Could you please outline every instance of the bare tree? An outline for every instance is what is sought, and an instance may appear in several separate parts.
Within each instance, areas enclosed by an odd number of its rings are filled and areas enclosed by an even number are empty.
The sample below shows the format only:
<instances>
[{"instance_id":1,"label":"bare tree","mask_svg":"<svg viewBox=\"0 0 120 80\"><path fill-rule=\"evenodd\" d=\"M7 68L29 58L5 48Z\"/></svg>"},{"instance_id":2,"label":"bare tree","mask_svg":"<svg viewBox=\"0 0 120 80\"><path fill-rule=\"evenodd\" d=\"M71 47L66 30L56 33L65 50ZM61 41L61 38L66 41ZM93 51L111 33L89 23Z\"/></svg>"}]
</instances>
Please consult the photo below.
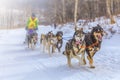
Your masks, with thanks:
<instances>
[{"instance_id":1,"label":"bare tree","mask_svg":"<svg viewBox=\"0 0 120 80\"><path fill-rule=\"evenodd\" d=\"M75 30L76 32L77 26L77 16L78 4L78 0L75 0L75 9L74 14L74 18Z\"/></svg>"},{"instance_id":2,"label":"bare tree","mask_svg":"<svg viewBox=\"0 0 120 80\"><path fill-rule=\"evenodd\" d=\"M111 13L111 8L110 7L112 2L110 0L106 0L106 5L107 13L109 17L111 20L111 24L114 24L115 22L115 21Z\"/></svg>"},{"instance_id":3,"label":"bare tree","mask_svg":"<svg viewBox=\"0 0 120 80\"><path fill-rule=\"evenodd\" d=\"M62 0L63 8L63 23L65 23L65 0Z\"/></svg>"}]
</instances>

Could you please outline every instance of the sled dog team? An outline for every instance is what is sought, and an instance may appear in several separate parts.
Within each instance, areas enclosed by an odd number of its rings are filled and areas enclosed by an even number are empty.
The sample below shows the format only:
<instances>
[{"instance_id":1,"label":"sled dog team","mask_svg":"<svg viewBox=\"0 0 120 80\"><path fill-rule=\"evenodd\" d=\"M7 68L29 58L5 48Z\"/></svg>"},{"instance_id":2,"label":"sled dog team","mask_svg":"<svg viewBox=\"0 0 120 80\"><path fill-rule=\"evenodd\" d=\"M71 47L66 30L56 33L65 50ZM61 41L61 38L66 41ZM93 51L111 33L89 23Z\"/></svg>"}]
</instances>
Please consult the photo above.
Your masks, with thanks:
<instances>
[{"instance_id":1,"label":"sled dog team","mask_svg":"<svg viewBox=\"0 0 120 80\"><path fill-rule=\"evenodd\" d=\"M59 31L55 34L51 33L53 32L51 31L46 34L41 34L40 42L43 47L43 51L47 50L50 56L51 56L51 53L54 53L56 49L57 49L60 53L63 42L62 35L63 37L63 32L61 31ZM52 47L52 52L51 50Z\"/></svg>"},{"instance_id":2,"label":"sled dog team","mask_svg":"<svg viewBox=\"0 0 120 80\"><path fill-rule=\"evenodd\" d=\"M68 40L68 41L65 46L65 51L63 51L63 53L66 57L67 59L67 63L70 68L72 66L71 61L72 58L75 58L79 60L79 64L85 65L86 63L85 57L85 53L87 54L87 58L89 62L90 68L94 68L96 67L92 64L94 63L93 57L96 53L99 49L100 51L102 39L104 32L103 28L101 26L97 25L96 27L93 27L90 33L84 33L82 28L78 30L76 30L72 38L73 39ZM40 42L43 47L43 51L47 51L48 52L50 56L54 53L56 49L57 49L60 53L63 42L63 32L61 31L59 31L55 34L52 33L52 31L45 34L41 34L40 38ZM34 45L35 46L37 39L37 34L32 34L34 35L28 36L28 47L31 45ZM32 47L34 46L31 46Z\"/></svg>"}]
</instances>

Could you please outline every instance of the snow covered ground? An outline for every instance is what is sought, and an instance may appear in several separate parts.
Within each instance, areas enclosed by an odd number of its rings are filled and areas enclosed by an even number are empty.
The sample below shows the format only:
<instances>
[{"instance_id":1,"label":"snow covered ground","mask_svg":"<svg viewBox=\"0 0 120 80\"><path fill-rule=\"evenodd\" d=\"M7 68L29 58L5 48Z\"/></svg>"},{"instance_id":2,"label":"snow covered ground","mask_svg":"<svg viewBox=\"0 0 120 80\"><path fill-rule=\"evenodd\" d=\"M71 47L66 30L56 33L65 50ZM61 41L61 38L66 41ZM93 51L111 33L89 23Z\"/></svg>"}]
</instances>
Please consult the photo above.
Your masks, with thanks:
<instances>
[{"instance_id":1,"label":"snow covered ground","mask_svg":"<svg viewBox=\"0 0 120 80\"><path fill-rule=\"evenodd\" d=\"M102 43L102 47L100 51L98 51L94 57L94 63L96 67L95 69L90 69L87 60L87 65L83 66L79 66L77 60L72 59L73 68L69 68L67 65L66 57L61 53L57 53L57 52L50 57L48 54L49 53L43 53L39 44L38 42L37 47L34 51L33 51L27 48L27 46L23 44L23 43L25 36L25 30L23 29L15 29L13 30L0 30L0 80L119 80L120 78L120 34L116 34L110 39L104 39ZM49 31L53 31L55 32L59 30L63 30L64 32L64 42L66 41L65 37L66 37L70 38L73 34L74 33L72 29L66 27L59 29L55 30L49 26L49 27L44 26L40 26L39 29L39 35L42 33L46 33ZM63 49L64 51L64 46Z\"/></svg>"}]
</instances>

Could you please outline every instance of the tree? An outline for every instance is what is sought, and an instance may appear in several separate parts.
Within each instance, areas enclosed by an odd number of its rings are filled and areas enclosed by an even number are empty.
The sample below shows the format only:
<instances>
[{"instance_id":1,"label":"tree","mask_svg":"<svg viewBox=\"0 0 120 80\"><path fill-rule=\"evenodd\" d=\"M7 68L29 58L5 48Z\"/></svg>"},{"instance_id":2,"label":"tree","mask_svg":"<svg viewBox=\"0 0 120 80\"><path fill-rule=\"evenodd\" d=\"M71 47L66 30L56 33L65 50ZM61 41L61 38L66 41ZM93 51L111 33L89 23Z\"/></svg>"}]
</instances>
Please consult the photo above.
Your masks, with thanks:
<instances>
[{"instance_id":1,"label":"tree","mask_svg":"<svg viewBox=\"0 0 120 80\"><path fill-rule=\"evenodd\" d=\"M62 0L63 8L63 14L62 12L63 16L63 23L65 23L65 0Z\"/></svg>"},{"instance_id":2,"label":"tree","mask_svg":"<svg viewBox=\"0 0 120 80\"><path fill-rule=\"evenodd\" d=\"M113 15L111 14L111 10L110 5L111 7L111 1L110 0L106 0L106 6L108 17L110 18L111 22L111 24L114 24L115 22Z\"/></svg>"},{"instance_id":3,"label":"tree","mask_svg":"<svg viewBox=\"0 0 120 80\"><path fill-rule=\"evenodd\" d=\"M75 0L75 7L74 16L74 20L75 30L76 32L77 26L77 16L78 4L78 0Z\"/></svg>"}]
</instances>

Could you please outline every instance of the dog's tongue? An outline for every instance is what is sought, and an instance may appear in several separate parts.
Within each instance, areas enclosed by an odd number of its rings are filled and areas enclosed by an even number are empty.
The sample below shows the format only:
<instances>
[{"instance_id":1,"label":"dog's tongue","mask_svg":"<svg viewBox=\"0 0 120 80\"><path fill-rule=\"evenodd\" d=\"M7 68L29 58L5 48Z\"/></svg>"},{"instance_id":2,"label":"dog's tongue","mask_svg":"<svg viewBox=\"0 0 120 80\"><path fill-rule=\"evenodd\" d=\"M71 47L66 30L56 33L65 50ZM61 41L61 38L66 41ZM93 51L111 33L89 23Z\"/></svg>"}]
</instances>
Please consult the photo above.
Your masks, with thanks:
<instances>
[{"instance_id":1,"label":"dog's tongue","mask_svg":"<svg viewBox=\"0 0 120 80\"><path fill-rule=\"evenodd\" d=\"M76 41L76 44L80 44L81 42L80 41Z\"/></svg>"},{"instance_id":2,"label":"dog's tongue","mask_svg":"<svg viewBox=\"0 0 120 80\"><path fill-rule=\"evenodd\" d=\"M98 36L99 40L101 41L102 40L102 36Z\"/></svg>"}]
</instances>

